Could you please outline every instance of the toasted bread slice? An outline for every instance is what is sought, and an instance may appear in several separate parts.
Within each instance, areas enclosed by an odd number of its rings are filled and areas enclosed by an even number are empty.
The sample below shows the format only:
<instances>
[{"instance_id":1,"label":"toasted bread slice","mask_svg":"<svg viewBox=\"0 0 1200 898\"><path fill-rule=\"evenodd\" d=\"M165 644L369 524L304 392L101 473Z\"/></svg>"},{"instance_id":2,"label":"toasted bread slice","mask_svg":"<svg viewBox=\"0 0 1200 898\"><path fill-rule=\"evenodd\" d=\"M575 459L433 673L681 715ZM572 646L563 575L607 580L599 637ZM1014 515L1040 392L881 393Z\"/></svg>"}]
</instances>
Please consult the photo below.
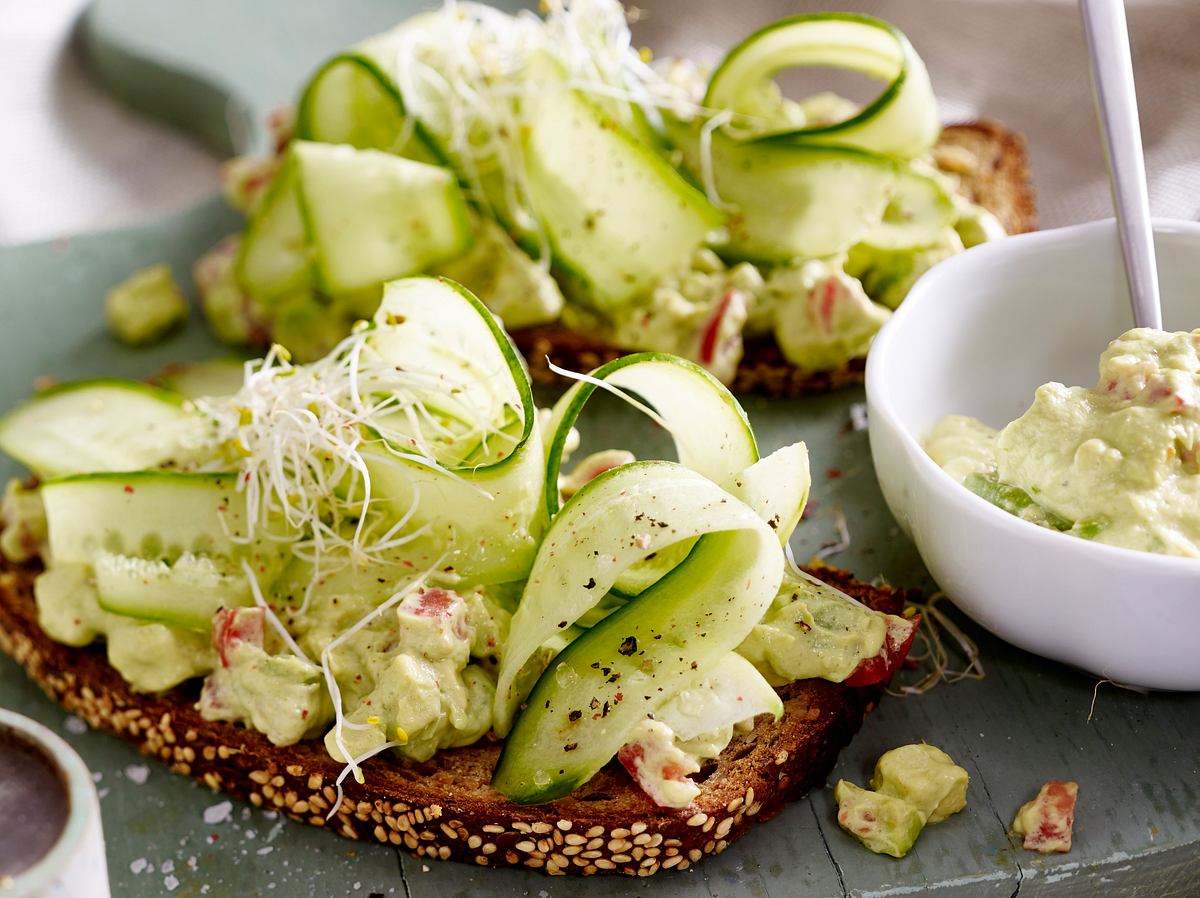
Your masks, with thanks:
<instances>
[{"instance_id":1,"label":"toasted bread slice","mask_svg":"<svg viewBox=\"0 0 1200 898\"><path fill-rule=\"evenodd\" d=\"M967 198L983 206L997 216L1009 234L1025 233L1036 228L1036 212L1024 138L991 120L947 126L933 155L938 166L960 178L960 189ZM772 337L747 340L745 353L731 387L736 393L757 393L778 397L790 397L825 392L862 381L866 361L856 359L836 371L804 372L788 363ZM533 379L546 385L563 382L547 365L547 359L570 370L586 371L630 351L600 342L555 323L513 332L513 338L528 361Z\"/></svg>"},{"instance_id":2,"label":"toasted bread slice","mask_svg":"<svg viewBox=\"0 0 1200 898\"><path fill-rule=\"evenodd\" d=\"M365 765L366 785L346 778L344 798L328 821L342 767L328 756L319 739L280 749L259 733L230 724L205 721L196 710L197 683L187 684L162 695L136 694L107 662L102 647L74 648L51 641L39 627L32 586L38 567L0 566L0 649L15 658L52 699L96 728L110 729L178 772L196 777L212 788L348 837L405 846L419 857L459 860L485 866L524 866L555 874L616 872L644 877L663 869L685 869L706 855L721 852L754 823L769 818L823 780L880 695L880 687L853 688L818 680L801 681L782 689L786 712L778 723L765 717L700 773L703 790L692 806L681 811L655 806L616 763L610 765L570 797L539 806L516 806L488 785L501 749L494 741L441 752L423 764L378 759ZM905 597L901 592L859 583L844 572L822 566L813 573L878 609L898 613Z\"/></svg>"},{"instance_id":3,"label":"toasted bread slice","mask_svg":"<svg viewBox=\"0 0 1200 898\"><path fill-rule=\"evenodd\" d=\"M960 177L960 189L969 200L983 206L996 215L1009 234L1025 233L1037 229L1036 209L1031 177L1024 139L991 119L945 127L933 157L940 168Z\"/></svg>"}]
</instances>

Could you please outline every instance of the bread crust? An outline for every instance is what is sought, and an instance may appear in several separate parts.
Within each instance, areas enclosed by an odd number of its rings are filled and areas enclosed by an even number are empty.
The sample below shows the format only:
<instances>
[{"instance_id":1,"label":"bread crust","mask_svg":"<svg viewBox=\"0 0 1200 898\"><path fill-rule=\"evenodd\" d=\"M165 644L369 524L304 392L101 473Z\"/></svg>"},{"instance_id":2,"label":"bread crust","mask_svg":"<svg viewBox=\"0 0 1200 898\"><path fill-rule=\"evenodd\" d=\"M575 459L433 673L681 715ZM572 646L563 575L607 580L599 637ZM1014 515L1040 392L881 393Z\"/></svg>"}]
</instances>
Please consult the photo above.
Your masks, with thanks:
<instances>
[{"instance_id":1,"label":"bread crust","mask_svg":"<svg viewBox=\"0 0 1200 898\"><path fill-rule=\"evenodd\" d=\"M960 177L960 189L967 198L991 211L1011 235L1029 232L1037 228L1036 204L1026 145L1023 137L994 120L983 120L948 126L943 131L935 156L951 147L966 151L973 159L973 166L964 171L949 170Z\"/></svg>"},{"instance_id":2,"label":"bread crust","mask_svg":"<svg viewBox=\"0 0 1200 898\"><path fill-rule=\"evenodd\" d=\"M344 797L329 821L325 817L337 799L334 783L343 768L328 756L319 739L280 749L260 734L229 723L205 721L195 709L196 681L160 695L134 693L107 661L102 647L73 648L52 641L39 628L32 586L39 567L0 564L0 649L14 658L51 698L95 728L110 730L170 767L240 799L351 838L403 846L418 857L537 869L553 874L619 873L644 877L664 869L683 870L710 854L720 853L755 822L766 820L822 781L879 697L880 687L853 688L814 679L782 688L786 713L778 723L762 716L750 734L735 738L719 759L702 771L702 793L689 809L658 809L615 762L570 797L539 806L516 806L489 786L500 744L486 740L470 747L442 751L425 764L378 760L367 763L365 786L347 777ZM858 583L843 571L821 567L815 574L878 609L898 613L906 597L900 591Z\"/></svg>"},{"instance_id":3,"label":"bread crust","mask_svg":"<svg viewBox=\"0 0 1200 898\"><path fill-rule=\"evenodd\" d=\"M960 179L960 189L967 198L995 214L1010 235L1027 232L1036 228L1036 210L1024 138L991 119L945 127L934 155L942 166ZM795 397L826 392L863 381L866 360L856 359L833 371L805 372L788 363L772 337L747 339L744 354L730 388L737 393L755 393L775 397ZM532 378L537 383L560 386L565 382L547 365L547 360L573 371L586 371L629 352L554 323L514 331L511 335L528 362Z\"/></svg>"}]
</instances>

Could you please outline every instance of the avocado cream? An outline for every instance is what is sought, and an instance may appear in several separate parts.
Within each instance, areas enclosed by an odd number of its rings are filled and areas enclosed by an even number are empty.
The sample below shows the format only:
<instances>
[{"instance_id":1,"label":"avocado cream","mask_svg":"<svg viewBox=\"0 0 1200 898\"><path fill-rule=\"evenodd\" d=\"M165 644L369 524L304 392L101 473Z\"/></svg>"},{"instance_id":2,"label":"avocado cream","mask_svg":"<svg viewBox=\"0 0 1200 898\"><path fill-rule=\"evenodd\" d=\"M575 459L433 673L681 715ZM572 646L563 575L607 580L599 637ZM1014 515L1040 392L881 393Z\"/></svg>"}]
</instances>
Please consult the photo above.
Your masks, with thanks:
<instances>
[{"instance_id":1,"label":"avocado cream","mask_svg":"<svg viewBox=\"0 0 1200 898\"><path fill-rule=\"evenodd\" d=\"M965 769L955 764L947 754L932 745L921 743L902 746L887 752L879 758L868 790L841 779L835 789L839 825L871 851L900 858L909 851L925 826L941 822L965 808L969 776Z\"/></svg>"},{"instance_id":2,"label":"avocado cream","mask_svg":"<svg viewBox=\"0 0 1200 898\"><path fill-rule=\"evenodd\" d=\"M170 267L166 264L159 264L137 272L128 279L110 290L105 299L105 313L110 331L118 340L131 345L145 345L154 343L187 318L188 312L187 301L172 276Z\"/></svg>"},{"instance_id":3,"label":"avocado cream","mask_svg":"<svg viewBox=\"0 0 1200 898\"><path fill-rule=\"evenodd\" d=\"M1129 331L1111 343L1100 358L1098 383L1092 388L1049 383L1037 388L1033 404L1023 415L998 432L969 417L950 416L938 423L925 443L929 456L959 481L998 506L1035 523L1111 545L1169 555L1200 557L1200 331L1170 332L1141 328Z\"/></svg>"}]
</instances>

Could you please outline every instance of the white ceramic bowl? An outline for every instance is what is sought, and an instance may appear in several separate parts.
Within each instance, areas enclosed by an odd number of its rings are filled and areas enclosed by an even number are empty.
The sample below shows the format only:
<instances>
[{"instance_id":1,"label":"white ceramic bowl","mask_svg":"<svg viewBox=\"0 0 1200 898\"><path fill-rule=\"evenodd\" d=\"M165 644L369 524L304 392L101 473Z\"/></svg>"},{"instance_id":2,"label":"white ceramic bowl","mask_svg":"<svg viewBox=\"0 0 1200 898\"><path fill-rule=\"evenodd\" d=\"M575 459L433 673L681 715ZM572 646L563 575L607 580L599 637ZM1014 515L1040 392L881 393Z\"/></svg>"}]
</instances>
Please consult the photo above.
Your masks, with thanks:
<instances>
[{"instance_id":1,"label":"white ceramic bowl","mask_svg":"<svg viewBox=\"0 0 1200 898\"><path fill-rule=\"evenodd\" d=\"M1026 649L1120 683L1172 690L1200 690L1200 560L1153 555L1094 543L1030 524L1003 512L956 483L929 458L920 444L940 417L954 413L970 415L999 428L1027 410L1037 386L1050 381L1091 386L1096 382L1099 356L1110 340L1133 326L1115 224L1110 220L1015 237L976 248L942 263L923 277L873 344L866 371L872 457L884 497L900 525L912 537L935 580L959 607L996 635ZM1165 327L1173 331L1200 328L1200 223L1158 220L1155 227Z\"/></svg>"}]
</instances>

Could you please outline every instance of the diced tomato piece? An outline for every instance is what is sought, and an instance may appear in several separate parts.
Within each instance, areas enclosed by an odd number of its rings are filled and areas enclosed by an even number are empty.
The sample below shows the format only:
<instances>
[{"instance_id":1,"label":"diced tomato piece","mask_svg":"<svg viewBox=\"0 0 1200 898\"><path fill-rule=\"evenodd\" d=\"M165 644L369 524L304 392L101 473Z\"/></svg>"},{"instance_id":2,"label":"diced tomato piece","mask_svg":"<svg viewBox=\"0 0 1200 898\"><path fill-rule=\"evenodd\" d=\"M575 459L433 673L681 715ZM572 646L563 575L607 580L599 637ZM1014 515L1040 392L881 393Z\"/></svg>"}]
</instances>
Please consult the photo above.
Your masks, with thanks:
<instances>
[{"instance_id":1,"label":"diced tomato piece","mask_svg":"<svg viewBox=\"0 0 1200 898\"><path fill-rule=\"evenodd\" d=\"M263 644L265 617L265 608L232 608L219 610L213 621L212 638L213 646L217 651L223 667L229 667L228 653L236 644L246 642L261 648Z\"/></svg>"},{"instance_id":2,"label":"diced tomato piece","mask_svg":"<svg viewBox=\"0 0 1200 898\"><path fill-rule=\"evenodd\" d=\"M720 327L735 294L735 288L729 288L720 300L712 317L706 325L702 334L699 354L701 363L707 366L711 364L714 359Z\"/></svg>"},{"instance_id":3,"label":"diced tomato piece","mask_svg":"<svg viewBox=\"0 0 1200 898\"><path fill-rule=\"evenodd\" d=\"M833 320L839 284L836 278L830 276L820 293L820 300L818 310L818 318L824 332L831 333L833 329Z\"/></svg>"},{"instance_id":4,"label":"diced tomato piece","mask_svg":"<svg viewBox=\"0 0 1200 898\"><path fill-rule=\"evenodd\" d=\"M909 618L892 615L886 615L887 624L884 645L879 654L871 658L863 659L844 682L849 686L865 686L888 680L905 659L912 645L920 620L920 615Z\"/></svg>"},{"instance_id":5,"label":"diced tomato piece","mask_svg":"<svg viewBox=\"0 0 1200 898\"><path fill-rule=\"evenodd\" d=\"M644 757L644 749L640 742L627 743L618 751L617 759L635 781L640 781L638 760Z\"/></svg>"},{"instance_id":6,"label":"diced tomato piece","mask_svg":"<svg viewBox=\"0 0 1200 898\"><path fill-rule=\"evenodd\" d=\"M449 617L457 597L455 593L439 588L428 588L421 593L413 610L415 615L430 617Z\"/></svg>"},{"instance_id":7,"label":"diced tomato piece","mask_svg":"<svg viewBox=\"0 0 1200 898\"><path fill-rule=\"evenodd\" d=\"M674 763L666 763L661 770L664 779L668 780L683 781L686 777L686 773L683 767Z\"/></svg>"},{"instance_id":8,"label":"diced tomato piece","mask_svg":"<svg viewBox=\"0 0 1200 898\"><path fill-rule=\"evenodd\" d=\"M659 807L672 807L664 793L663 783L672 782L692 784L688 777L689 770L675 760L667 758L663 761L660 770L654 771L646 762L646 746L640 741L633 741L625 744L618 752L617 759L646 795Z\"/></svg>"},{"instance_id":9,"label":"diced tomato piece","mask_svg":"<svg viewBox=\"0 0 1200 898\"><path fill-rule=\"evenodd\" d=\"M644 777L646 768L644 764L645 750L643 744L639 742L626 743L618 752L617 759L630 775L647 794L654 798L655 791ZM687 779L687 771L679 765L669 761L661 768L661 778L665 780L683 781Z\"/></svg>"}]
</instances>

